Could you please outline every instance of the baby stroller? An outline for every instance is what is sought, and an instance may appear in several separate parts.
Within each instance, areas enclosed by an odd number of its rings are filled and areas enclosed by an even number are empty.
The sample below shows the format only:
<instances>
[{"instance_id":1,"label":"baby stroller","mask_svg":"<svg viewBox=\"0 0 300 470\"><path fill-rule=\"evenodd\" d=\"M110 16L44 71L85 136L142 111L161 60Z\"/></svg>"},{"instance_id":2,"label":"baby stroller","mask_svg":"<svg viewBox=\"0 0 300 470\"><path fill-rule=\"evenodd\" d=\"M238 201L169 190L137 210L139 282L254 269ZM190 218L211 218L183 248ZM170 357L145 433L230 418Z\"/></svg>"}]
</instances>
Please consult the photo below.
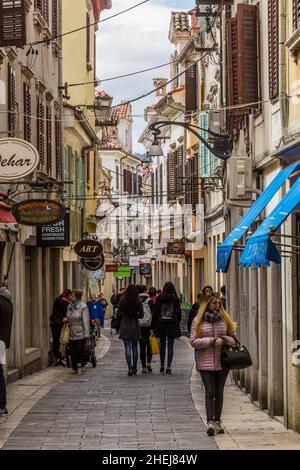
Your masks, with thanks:
<instances>
[{"instance_id":1,"label":"baby stroller","mask_svg":"<svg viewBox=\"0 0 300 470\"><path fill-rule=\"evenodd\" d=\"M86 341L84 349L84 359L86 363L90 362L94 368L97 366L97 360L95 352L96 343L97 331L97 325L95 320L91 319L90 320L90 336ZM66 363L67 367L71 367L70 349L69 344L68 344L65 351Z\"/></svg>"}]
</instances>

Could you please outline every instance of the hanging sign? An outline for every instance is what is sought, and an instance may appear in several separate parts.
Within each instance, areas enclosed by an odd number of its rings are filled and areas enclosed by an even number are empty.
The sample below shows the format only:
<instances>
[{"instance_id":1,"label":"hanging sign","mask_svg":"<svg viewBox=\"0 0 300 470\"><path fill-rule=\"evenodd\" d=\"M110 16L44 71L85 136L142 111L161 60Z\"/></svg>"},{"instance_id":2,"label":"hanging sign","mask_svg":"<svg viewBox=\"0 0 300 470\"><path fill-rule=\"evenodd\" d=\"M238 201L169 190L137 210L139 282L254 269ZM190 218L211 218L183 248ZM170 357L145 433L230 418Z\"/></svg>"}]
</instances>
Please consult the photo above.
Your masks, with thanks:
<instances>
[{"instance_id":1,"label":"hanging sign","mask_svg":"<svg viewBox=\"0 0 300 470\"><path fill-rule=\"evenodd\" d=\"M94 259L81 259L81 263L87 270L92 271L98 271L103 267L105 260L104 256L103 254L99 254L101 255Z\"/></svg>"},{"instance_id":2,"label":"hanging sign","mask_svg":"<svg viewBox=\"0 0 300 470\"><path fill-rule=\"evenodd\" d=\"M45 199L32 199L28 200L22 201L16 204L12 208L12 213L19 224L32 226L47 225L52 224L57 222L63 219L65 215L65 206L57 201Z\"/></svg>"},{"instance_id":3,"label":"hanging sign","mask_svg":"<svg viewBox=\"0 0 300 470\"><path fill-rule=\"evenodd\" d=\"M82 258L87 259L93 259L98 258L100 254L101 255L103 251L103 247L101 243L95 240L87 239L77 242L74 248L75 253Z\"/></svg>"},{"instance_id":4,"label":"hanging sign","mask_svg":"<svg viewBox=\"0 0 300 470\"><path fill-rule=\"evenodd\" d=\"M116 272L118 269L118 265L114 264L106 264L105 267L105 271L109 273Z\"/></svg>"},{"instance_id":5,"label":"hanging sign","mask_svg":"<svg viewBox=\"0 0 300 470\"><path fill-rule=\"evenodd\" d=\"M38 165L40 160L38 150L30 143L21 139L11 138L0 139L0 179L10 181L25 177L34 172Z\"/></svg>"},{"instance_id":6,"label":"hanging sign","mask_svg":"<svg viewBox=\"0 0 300 470\"><path fill-rule=\"evenodd\" d=\"M185 243L183 242L168 242L167 249L167 254L176 255L184 255L185 253Z\"/></svg>"},{"instance_id":7,"label":"hanging sign","mask_svg":"<svg viewBox=\"0 0 300 470\"><path fill-rule=\"evenodd\" d=\"M131 267L127 266L119 266L117 271L113 273L113 276L116 277L123 277L130 278L131 276Z\"/></svg>"},{"instance_id":8,"label":"hanging sign","mask_svg":"<svg viewBox=\"0 0 300 470\"><path fill-rule=\"evenodd\" d=\"M144 276L151 276L152 272L152 268L151 264L147 263L142 263L144 264L140 264L140 274Z\"/></svg>"},{"instance_id":9,"label":"hanging sign","mask_svg":"<svg viewBox=\"0 0 300 470\"><path fill-rule=\"evenodd\" d=\"M54 246L52 247L63 246L69 246L70 242L70 230L69 213L66 213L64 218L59 222L49 225L41 225L37 227L37 246L42 247L49 247Z\"/></svg>"}]
</instances>

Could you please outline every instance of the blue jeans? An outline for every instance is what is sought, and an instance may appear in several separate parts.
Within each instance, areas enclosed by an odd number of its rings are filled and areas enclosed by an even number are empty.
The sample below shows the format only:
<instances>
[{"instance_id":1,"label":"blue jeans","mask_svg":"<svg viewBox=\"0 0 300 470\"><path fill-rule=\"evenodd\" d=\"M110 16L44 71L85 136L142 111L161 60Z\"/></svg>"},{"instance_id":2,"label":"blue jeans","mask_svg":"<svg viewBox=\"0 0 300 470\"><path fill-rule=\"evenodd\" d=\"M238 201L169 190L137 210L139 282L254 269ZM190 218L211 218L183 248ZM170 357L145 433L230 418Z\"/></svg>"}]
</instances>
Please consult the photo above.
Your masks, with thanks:
<instances>
[{"instance_id":1,"label":"blue jeans","mask_svg":"<svg viewBox=\"0 0 300 470\"><path fill-rule=\"evenodd\" d=\"M173 337L159 336L160 342L160 355L161 367L164 367L166 351L166 344L168 349L167 356L167 368L170 368L172 363L174 351L174 344L175 338Z\"/></svg>"},{"instance_id":2,"label":"blue jeans","mask_svg":"<svg viewBox=\"0 0 300 470\"><path fill-rule=\"evenodd\" d=\"M6 387L4 375L2 364L0 364L0 407L1 409L5 409L6 407Z\"/></svg>"},{"instance_id":3,"label":"blue jeans","mask_svg":"<svg viewBox=\"0 0 300 470\"><path fill-rule=\"evenodd\" d=\"M104 310L103 308L102 313L100 317L100 324L101 328L104 328L105 316L105 308Z\"/></svg>"},{"instance_id":4,"label":"blue jeans","mask_svg":"<svg viewBox=\"0 0 300 470\"><path fill-rule=\"evenodd\" d=\"M129 369L137 369L138 354L138 350L137 347L138 341L128 340L123 340L125 348L125 355L127 363Z\"/></svg>"}]
</instances>

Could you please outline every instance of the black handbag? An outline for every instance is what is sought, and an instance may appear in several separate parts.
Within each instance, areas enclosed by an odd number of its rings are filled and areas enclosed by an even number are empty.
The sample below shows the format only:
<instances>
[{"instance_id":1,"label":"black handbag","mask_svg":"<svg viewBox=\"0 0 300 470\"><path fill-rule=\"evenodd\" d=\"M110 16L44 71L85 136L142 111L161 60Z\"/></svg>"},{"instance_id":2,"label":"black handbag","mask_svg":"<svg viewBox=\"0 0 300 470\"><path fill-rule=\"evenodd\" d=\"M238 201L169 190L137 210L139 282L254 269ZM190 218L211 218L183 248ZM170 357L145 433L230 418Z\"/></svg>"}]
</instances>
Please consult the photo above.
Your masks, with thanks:
<instances>
[{"instance_id":1,"label":"black handbag","mask_svg":"<svg viewBox=\"0 0 300 470\"><path fill-rule=\"evenodd\" d=\"M236 346L223 346L221 350L221 365L223 369L227 369L233 370L249 368L252 364L252 360L249 352L247 348L238 341L236 337L232 337L236 340Z\"/></svg>"}]
</instances>

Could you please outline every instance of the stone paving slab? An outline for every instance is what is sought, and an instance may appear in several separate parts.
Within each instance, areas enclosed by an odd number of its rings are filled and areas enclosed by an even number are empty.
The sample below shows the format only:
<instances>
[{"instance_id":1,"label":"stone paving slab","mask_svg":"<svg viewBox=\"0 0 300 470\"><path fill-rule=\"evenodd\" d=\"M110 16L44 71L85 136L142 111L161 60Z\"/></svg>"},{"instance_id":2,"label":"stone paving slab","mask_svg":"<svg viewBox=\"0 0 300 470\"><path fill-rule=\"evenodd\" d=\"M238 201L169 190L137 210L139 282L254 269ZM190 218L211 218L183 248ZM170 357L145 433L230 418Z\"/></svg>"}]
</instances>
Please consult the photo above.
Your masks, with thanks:
<instances>
[{"instance_id":1,"label":"stone paving slab","mask_svg":"<svg viewBox=\"0 0 300 470\"><path fill-rule=\"evenodd\" d=\"M185 340L177 340L175 344L175 354L172 375L160 374L159 369L160 365L158 357L154 357L153 374L138 374L132 377L127 377L127 368L125 360L123 343L113 336L109 352L98 361L97 369L89 368L85 374L65 377L58 383L30 409L26 415L21 417L19 424L4 444L3 449L23 448L54 449L127 449L131 450L142 449L166 450L187 449L217 449L216 443L207 436L204 425L195 407L190 390L190 379L193 363L193 354ZM26 437L26 446L23 444Z\"/></svg>"}]
</instances>

